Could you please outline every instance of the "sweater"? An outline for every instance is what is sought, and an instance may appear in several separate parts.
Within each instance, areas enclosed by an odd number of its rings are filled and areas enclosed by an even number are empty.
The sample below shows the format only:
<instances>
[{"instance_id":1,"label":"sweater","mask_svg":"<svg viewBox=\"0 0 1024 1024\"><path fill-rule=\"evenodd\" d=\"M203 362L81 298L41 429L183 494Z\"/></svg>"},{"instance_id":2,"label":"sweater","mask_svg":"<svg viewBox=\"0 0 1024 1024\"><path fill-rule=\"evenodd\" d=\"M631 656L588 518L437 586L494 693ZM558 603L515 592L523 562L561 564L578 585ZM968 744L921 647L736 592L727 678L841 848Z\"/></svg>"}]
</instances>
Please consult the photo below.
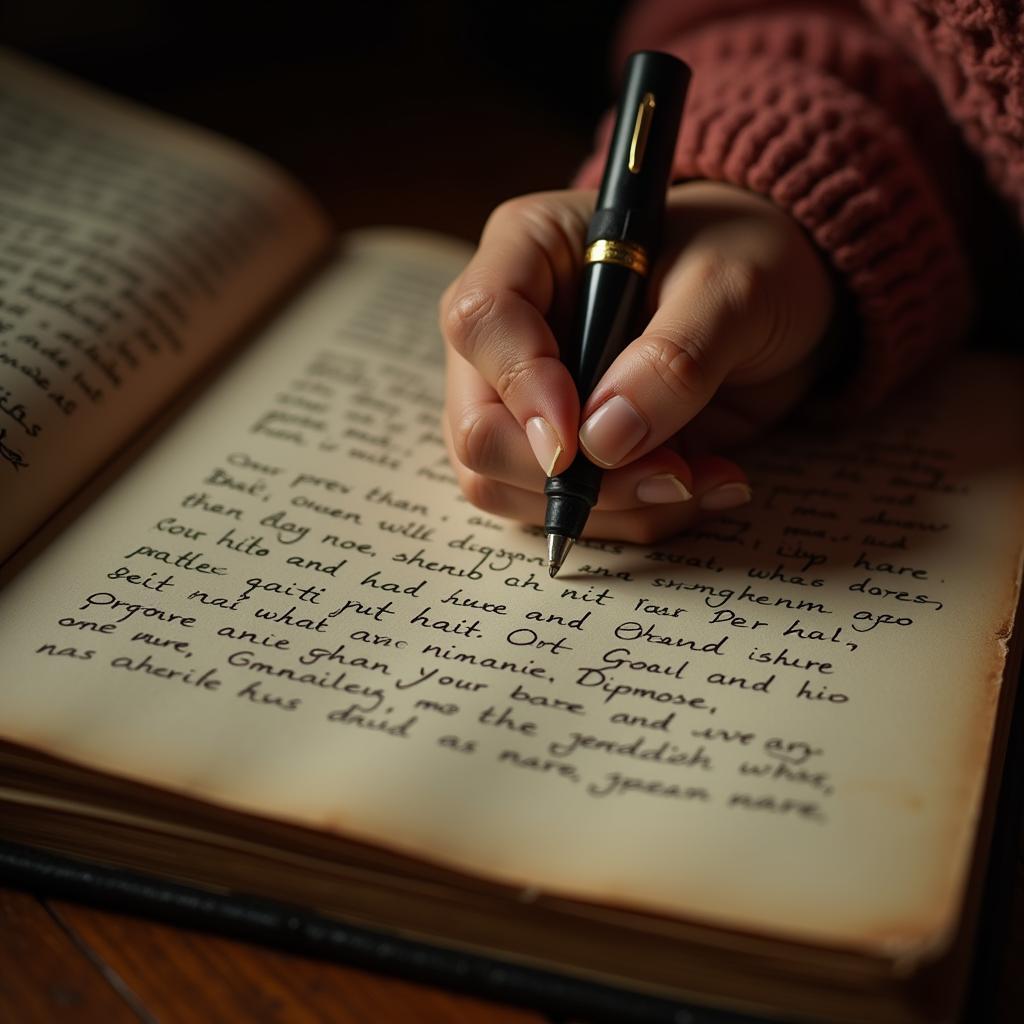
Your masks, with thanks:
<instances>
[{"instance_id":1,"label":"sweater","mask_svg":"<svg viewBox=\"0 0 1024 1024\"><path fill-rule=\"evenodd\" d=\"M971 194L982 177L1009 207L1018 227L1024 217L1024 5L1012 0L708 0L642 0L630 10L617 41L617 65L634 49L660 49L682 57L695 72L675 156L674 177L722 181L753 190L787 210L809 234L851 297L859 319L861 342L849 391L865 403L875 402L917 369L931 354L964 336L973 291L968 243L978 205ZM605 157L602 144L578 175L578 184L590 188L598 183Z\"/></svg>"}]
</instances>

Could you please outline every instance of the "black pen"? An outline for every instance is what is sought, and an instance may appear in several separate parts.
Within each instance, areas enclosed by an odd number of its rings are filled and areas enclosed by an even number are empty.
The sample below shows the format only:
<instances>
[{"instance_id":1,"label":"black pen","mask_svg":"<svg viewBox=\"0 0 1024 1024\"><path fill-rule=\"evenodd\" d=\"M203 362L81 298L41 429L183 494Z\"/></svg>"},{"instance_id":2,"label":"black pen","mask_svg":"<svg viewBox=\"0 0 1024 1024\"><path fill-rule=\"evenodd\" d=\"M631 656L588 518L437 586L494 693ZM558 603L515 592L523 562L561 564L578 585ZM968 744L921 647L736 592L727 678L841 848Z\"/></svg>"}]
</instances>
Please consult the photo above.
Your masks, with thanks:
<instances>
[{"instance_id":1,"label":"black pen","mask_svg":"<svg viewBox=\"0 0 1024 1024\"><path fill-rule=\"evenodd\" d=\"M618 353L635 337L647 279L660 236L671 169L690 73L686 64L668 54L643 51L630 56L609 153L595 209L588 228L577 322L569 345L562 348L562 359L571 371L582 406ZM580 534L598 497L602 471L579 450L568 470L547 480L545 530L547 536L549 573L554 578Z\"/></svg>"}]
</instances>

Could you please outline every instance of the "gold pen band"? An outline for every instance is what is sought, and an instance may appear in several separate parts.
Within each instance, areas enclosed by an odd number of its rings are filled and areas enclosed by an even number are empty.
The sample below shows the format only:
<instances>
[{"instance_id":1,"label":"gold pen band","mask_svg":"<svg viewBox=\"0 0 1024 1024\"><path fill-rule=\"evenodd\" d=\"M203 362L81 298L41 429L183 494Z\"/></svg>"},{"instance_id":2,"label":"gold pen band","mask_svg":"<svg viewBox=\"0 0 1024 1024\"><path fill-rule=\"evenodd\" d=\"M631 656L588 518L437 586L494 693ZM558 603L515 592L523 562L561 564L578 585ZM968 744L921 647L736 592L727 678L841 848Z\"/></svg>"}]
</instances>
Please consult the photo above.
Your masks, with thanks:
<instances>
[{"instance_id":1,"label":"gold pen band","mask_svg":"<svg viewBox=\"0 0 1024 1024\"><path fill-rule=\"evenodd\" d=\"M631 242L603 239L599 239L591 244L585 251L584 263L611 263L623 266L642 276L646 276L648 269L648 259L647 254L643 247Z\"/></svg>"}]
</instances>

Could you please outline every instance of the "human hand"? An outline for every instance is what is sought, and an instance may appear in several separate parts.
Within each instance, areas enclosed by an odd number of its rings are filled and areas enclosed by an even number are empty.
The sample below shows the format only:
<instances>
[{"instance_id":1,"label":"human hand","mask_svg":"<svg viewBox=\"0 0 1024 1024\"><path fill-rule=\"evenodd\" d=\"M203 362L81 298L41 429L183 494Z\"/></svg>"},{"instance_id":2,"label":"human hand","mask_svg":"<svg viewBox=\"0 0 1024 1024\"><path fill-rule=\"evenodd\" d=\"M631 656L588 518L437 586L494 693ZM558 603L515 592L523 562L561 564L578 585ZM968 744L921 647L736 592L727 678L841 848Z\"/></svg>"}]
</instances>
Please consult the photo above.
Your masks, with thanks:
<instances>
[{"instance_id":1,"label":"human hand","mask_svg":"<svg viewBox=\"0 0 1024 1024\"><path fill-rule=\"evenodd\" d=\"M741 467L717 453L745 441L787 412L808 388L817 370L816 350L831 316L834 290L816 249L791 217L765 199L733 186L694 181L669 191L663 242L649 287L650 322L612 364L581 410L570 374L559 358L558 338L571 328L587 224L595 200L592 191L562 191L525 196L498 206L489 219L474 257L441 298L440 316L447 357L445 433L453 466L466 498L485 511L528 522L543 522L545 476L568 468L580 443L590 459L606 468L599 501L588 521L586 536L652 542L687 528L700 514L744 505L751 494Z\"/></svg>"}]
</instances>

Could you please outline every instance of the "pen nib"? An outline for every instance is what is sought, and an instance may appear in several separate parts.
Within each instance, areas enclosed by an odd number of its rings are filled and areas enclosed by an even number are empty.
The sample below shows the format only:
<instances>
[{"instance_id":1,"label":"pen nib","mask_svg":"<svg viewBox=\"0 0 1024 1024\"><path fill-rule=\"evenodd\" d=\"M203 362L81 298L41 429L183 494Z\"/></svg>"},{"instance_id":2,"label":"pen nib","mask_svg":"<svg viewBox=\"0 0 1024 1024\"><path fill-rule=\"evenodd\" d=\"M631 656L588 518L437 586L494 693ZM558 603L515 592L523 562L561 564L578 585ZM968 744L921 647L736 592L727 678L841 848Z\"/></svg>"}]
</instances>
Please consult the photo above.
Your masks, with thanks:
<instances>
[{"instance_id":1,"label":"pen nib","mask_svg":"<svg viewBox=\"0 0 1024 1024\"><path fill-rule=\"evenodd\" d=\"M548 556L549 574L552 578L557 575L574 544L574 538L559 534L549 534L547 538L548 546Z\"/></svg>"}]
</instances>

